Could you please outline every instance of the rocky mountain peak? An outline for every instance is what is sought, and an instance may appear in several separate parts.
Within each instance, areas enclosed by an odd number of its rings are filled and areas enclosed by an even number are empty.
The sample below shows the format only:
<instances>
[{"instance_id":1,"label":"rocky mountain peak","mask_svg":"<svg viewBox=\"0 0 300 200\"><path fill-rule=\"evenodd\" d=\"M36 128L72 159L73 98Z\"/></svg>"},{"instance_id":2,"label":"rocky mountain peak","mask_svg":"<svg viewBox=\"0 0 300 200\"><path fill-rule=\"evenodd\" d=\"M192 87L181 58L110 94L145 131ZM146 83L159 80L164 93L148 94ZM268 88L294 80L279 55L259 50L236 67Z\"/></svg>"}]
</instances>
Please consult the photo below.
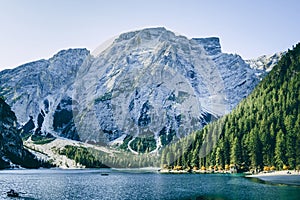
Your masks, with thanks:
<instances>
[{"instance_id":1,"label":"rocky mountain peak","mask_svg":"<svg viewBox=\"0 0 300 200\"><path fill-rule=\"evenodd\" d=\"M106 49L87 65L80 67L84 70L79 70L74 97L80 106L77 107L80 114L75 122L79 131L81 140L99 142L100 137L109 142L125 134L136 137L147 133L154 136L158 142L161 135L166 134L171 134L175 137L181 137L192 131L200 128L212 120L231 110L240 100L249 94L258 82L253 70L246 64L240 56L222 53L219 38L189 39L162 28L151 28L122 34Z\"/></svg>"},{"instance_id":2,"label":"rocky mountain peak","mask_svg":"<svg viewBox=\"0 0 300 200\"><path fill-rule=\"evenodd\" d=\"M249 64L251 68L261 70L267 71L267 72L271 71L273 67L277 64L280 59L285 53L286 52L280 52L270 55L265 55L257 57L259 58L253 59L246 60L246 64L247 62Z\"/></svg>"},{"instance_id":3,"label":"rocky mountain peak","mask_svg":"<svg viewBox=\"0 0 300 200\"><path fill-rule=\"evenodd\" d=\"M216 55L222 53L221 51L221 47L219 38L217 37L210 37L208 38L193 38L192 40L196 41L198 43L203 46L206 51L207 51L208 55Z\"/></svg>"},{"instance_id":4,"label":"rocky mountain peak","mask_svg":"<svg viewBox=\"0 0 300 200\"><path fill-rule=\"evenodd\" d=\"M175 35L172 32L168 31L163 27L160 27L156 28L148 28L140 30L134 31L129 32L120 34L118 38L117 37L116 42L124 41L129 40L133 38L138 36L139 37L148 40L152 40L159 37L160 36L166 34L171 34Z\"/></svg>"},{"instance_id":5,"label":"rocky mountain peak","mask_svg":"<svg viewBox=\"0 0 300 200\"><path fill-rule=\"evenodd\" d=\"M52 61L58 59L70 59L70 57L81 56L85 56L89 55L90 51L85 48L74 48L76 49L69 48L71 49L62 50L57 53L51 58L48 60Z\"/></svg>"}]
</instances>

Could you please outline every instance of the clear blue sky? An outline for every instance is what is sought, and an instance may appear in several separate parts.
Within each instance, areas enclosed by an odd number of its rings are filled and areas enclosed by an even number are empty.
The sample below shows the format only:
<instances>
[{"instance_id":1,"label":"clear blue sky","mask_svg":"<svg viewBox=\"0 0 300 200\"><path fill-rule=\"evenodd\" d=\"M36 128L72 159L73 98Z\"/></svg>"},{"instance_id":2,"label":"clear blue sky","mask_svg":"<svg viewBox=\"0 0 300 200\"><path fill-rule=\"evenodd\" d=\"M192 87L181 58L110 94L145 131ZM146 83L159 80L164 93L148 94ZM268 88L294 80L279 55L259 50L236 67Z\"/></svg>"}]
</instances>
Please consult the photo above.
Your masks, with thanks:
<instances>
[{"instance_id":1,"label":"clear blue sky","mask_svg":"<svg viewBox=\"0 0 300 200\"><path fill-rule=\"evenodd\" d=\"M120 33L145 27L162 26L189 37L201 37L216 36L220 37L223 52L240 54L243 58L254 58L264 54L271 54L288 48L300 41L300 5L299 0L199 0L111 0L102 1L96 0L0 0L0 69L11 68L27 62L50 57L61 49L84 47L92 51L104 41Z\"/></svg>"}]
</instances>

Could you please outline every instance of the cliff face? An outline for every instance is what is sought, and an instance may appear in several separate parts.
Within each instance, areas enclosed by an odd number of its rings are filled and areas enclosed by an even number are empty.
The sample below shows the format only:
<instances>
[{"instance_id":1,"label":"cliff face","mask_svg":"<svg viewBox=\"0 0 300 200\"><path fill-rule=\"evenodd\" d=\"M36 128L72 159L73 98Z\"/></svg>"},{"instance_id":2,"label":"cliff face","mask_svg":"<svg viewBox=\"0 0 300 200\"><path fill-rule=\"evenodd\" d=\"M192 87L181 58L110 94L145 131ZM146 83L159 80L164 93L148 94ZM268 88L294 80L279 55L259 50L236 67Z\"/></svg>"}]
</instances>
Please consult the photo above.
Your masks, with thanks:
<instances>
[{"instance_id":1,"label":"cliff face","mask_svg":"<svg viewBox=\"0 0 300 200\"><path fill-rule=\"evenodd\" d=\"M61 51L48 60L41 60L34 62L28 63L11 70L5 70L0 72L0 95L4 96L7 102L15 113L19 123L25 126L24 131L39 134L56 131L59 135L61 132L69 122L56 123L54 127L53 126L54 121L56 121L64 117L65 112L60 112L59 104L64 104L65 99L72 97L72 85L76 76L78 69L90 53L85 49L70 49ZM56 114L57 107L59 112Z\"/></svg>"},{"instance_id":2,"label":"cliff face","mask_svg":"<svg viewBox=\"0 0 300 200\"><path fill-rule=\"evenodd\" d=\"M256 70L249 67L240 56L222 53L218 38L198 38L189 39L183 36L179 36L163 28L153 28L121 34L105 50L97 53L94 57L79 68L74 86L74 98L78 115L74 119L81 140L108 143L125 135L131 135L134 139L128 143L135 143L134 138L149 134L155 138L158 147L164 138L182 137L195 130L201 129L204 125L228 112L250 93L259 81L255 74Z\"/></svg>"}]
</instances>

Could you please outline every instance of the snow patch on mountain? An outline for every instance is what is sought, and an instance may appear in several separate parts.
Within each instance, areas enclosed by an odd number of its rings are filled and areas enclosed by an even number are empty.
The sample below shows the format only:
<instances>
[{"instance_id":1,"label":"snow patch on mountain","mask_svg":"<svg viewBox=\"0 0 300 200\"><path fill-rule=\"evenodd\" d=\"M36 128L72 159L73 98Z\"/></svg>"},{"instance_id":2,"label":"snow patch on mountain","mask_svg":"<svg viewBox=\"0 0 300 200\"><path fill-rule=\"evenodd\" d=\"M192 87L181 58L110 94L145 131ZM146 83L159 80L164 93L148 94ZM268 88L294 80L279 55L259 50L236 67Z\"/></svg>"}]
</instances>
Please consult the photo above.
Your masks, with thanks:
<instances>
[{"instance_id":1,"label":"snow patch on mountain","mask_svg":"<svg viewBox=\"0 0 300 200\"><path fill-rule=\"evenodd\" d=\"M267 72L271 71L276 64L277 64L280 59L285 53L286 52L281 52L270 55L264 55L259 57L255 59L253 59L245 60L246 63L249 64L252 69L256 69L261 70Z\"/></svg>"}]
</instances>

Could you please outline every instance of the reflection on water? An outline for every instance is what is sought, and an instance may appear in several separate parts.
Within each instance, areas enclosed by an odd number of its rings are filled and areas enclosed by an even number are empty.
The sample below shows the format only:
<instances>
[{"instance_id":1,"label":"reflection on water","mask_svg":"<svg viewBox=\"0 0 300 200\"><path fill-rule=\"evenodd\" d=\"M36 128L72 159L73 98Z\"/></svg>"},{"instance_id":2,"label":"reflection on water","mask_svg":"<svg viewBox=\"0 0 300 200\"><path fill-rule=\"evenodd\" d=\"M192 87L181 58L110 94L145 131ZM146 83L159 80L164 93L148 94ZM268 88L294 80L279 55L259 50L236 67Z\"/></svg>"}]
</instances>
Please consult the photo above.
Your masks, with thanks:
<instances>
[{"instance_id":1,"label":"reflection on water","mask_svg":"<svg viewBox=\"0 0 300 200\"><path fill-rule=\"evenodd\" d=\"M300 176L289 176L289 180L288 183L282 183L282 181L279 176L278 178L277 176L273 178L267 177L265 178L268 180L264 180L254 177L248 177L247 179L251 180L252 181L257 183L273 185L280 186L287 186L298 187L300 189L299 181L300 177ZM284 178L286 178L285 176Z\"/></svg>"},{"instance_id":2,"label":"reflection on water","mask_svg":"<svg viewBox=\"0 0 300 200\"><path fill-rule=\"evenodd\" d=\"M209 195L205 196L198 196L194 198L188 199L191 200L227 200L229 199L222 197L218 196L214 196Z\"/></svg>"},{"instance_id":3,"label":"reflection on water","mask_svg":"<svg viewBox=\"0 0 300 200\"><path fill-rule=\"evenodd\" d=\"M21 193L21 199L44 199L48 200L57 199L78 199L82 200L93 199L148 199L162 199L166 200L170 199L199 200L220 200L243 199L297 199L300 195L299 187L293 187L289 186L281 187L275 185L263 184L239 176L224 175L218 174L164 174L152 173L124 172L107 169L105 170L12 170L0 171L0 191L1 195L0 199L11 199L6 196L6 192L12 189Z\"/></svg>"}]
</instances>

